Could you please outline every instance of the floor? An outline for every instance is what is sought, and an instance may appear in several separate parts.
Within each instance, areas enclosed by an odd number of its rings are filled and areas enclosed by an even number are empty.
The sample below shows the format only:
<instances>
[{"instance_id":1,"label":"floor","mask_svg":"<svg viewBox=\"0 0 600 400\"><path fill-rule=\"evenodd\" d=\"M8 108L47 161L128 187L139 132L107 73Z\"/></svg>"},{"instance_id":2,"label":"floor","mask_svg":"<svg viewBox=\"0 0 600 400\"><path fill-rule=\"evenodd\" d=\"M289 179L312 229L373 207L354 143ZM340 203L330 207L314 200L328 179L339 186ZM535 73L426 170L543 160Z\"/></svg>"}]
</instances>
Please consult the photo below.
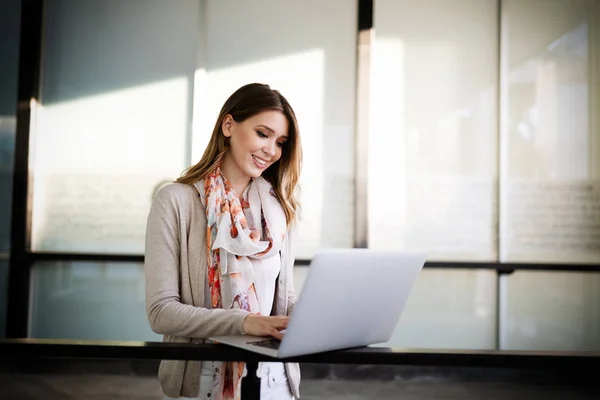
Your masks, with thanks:
<instances>
[{"instance_id":1,"label":"floor","mask_svg":"<svg viewBox=\"0 0 600 400\"><path fill-rule=\"evenodd\" d=\"M301 386L302 399L311 400L340 399L349 400L365 399L380 400L394 399L413 400L467 400L471 399L502 400L540 399L551 400L596 400L600 399L600 387L586 388L578 386L525 384L521 383L422 381L384 381L368 380L352 381L327 379L323 380L304 379ZM0 400L97 400L104 399L157 400L161 399L161 392L157 381L154 377L97 375L7 374L0 374Z\"/></svg>"}]
</instances>

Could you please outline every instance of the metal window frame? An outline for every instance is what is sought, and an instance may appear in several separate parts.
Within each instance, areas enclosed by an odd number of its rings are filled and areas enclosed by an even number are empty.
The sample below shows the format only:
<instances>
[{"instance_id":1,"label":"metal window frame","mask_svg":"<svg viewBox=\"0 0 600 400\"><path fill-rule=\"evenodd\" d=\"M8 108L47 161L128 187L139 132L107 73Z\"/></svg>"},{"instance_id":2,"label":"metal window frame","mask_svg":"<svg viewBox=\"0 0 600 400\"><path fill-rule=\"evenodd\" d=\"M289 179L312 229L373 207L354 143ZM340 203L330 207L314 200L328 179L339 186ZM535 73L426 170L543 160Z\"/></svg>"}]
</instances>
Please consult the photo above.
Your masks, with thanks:
<instances>
[{"instance_id":1,"label":"metal window frame","mask_svg":"<svg viewBox=\"0 0 600 400\"><path fill-rule=\"evenodd\" d=\"M34 264L39 262L70 261L143 263L144 256L137 254L114 254L47 252L32 252L30 244L31 236L31 178L34 171L30 168L29 147L34 135L35 107L39 100L42 59L43 22L44 0L21 0L21 15L16 139L12 202L11 247L9 262L9 285L6 333L7 338L26 338L29 334L31 271ZM371 47L375 32L373 27L374 13L374 0L358 0L357 33L356 109L355 154L355 184L354 247L368 247L368 205L367 201L369 116L368 111L370 88ZM446 261L442 262L433 261L425 263L425 268L450 269L493 269L498 273L497 310L496 331L498 336L500 324L500 293L502 276L518 270L551 271L600 272L600 265L572 264L477 262ZM501 55L501 21L502 1L498 0L498 54ZM296 265L305 266L311 264L309 259L296 260ZM498 98L500 102L501 71L499 67L498 76ZM495 345L500 346L498 337ZM502 121L498 118L499 129ZM502 190L498 179L498 189ZM500 129L497 133L500 141Z\"/></svg>"},{"instance_id":2,"label":"metal window frame","mask_svg":"<svg viewBox=\"0 0 600 400\"><path fill-rule=\"evenodd\" d=\"M35 117L35 106L39 98L43 25L43 0L22 0L21 9L17 113L12 202L11 241L9 263L9 278L6 337L28 337L31 259L29 255L31 232L31 181L32 173L29 163L29 151L32 134L32 123Z\"/></svg>"}]
</instances>

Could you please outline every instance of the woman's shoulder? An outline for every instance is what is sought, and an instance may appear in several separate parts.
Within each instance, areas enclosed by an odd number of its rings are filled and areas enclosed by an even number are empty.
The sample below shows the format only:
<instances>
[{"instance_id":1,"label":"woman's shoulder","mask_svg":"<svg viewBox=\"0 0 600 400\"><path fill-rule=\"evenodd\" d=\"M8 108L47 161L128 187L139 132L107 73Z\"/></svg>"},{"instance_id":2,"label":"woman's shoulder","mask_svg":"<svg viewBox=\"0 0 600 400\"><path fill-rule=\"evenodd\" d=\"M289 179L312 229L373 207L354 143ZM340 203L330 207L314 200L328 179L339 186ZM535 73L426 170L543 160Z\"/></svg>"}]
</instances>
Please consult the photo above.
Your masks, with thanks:
<instances>
[{"instance_id":1,"label":"woman's shoulder","mask_svg":"<svg viewBox=\"0 0 600 400\"><path fill-rule=\"evenodd\" d=\"M157 201L174 206L178 209L183 207L188 208L201 204L198 200L198 193L195 187L192 185L174 182L165 185L159 189L155 196L153 201Z\"/></svg>"}]
</instances>

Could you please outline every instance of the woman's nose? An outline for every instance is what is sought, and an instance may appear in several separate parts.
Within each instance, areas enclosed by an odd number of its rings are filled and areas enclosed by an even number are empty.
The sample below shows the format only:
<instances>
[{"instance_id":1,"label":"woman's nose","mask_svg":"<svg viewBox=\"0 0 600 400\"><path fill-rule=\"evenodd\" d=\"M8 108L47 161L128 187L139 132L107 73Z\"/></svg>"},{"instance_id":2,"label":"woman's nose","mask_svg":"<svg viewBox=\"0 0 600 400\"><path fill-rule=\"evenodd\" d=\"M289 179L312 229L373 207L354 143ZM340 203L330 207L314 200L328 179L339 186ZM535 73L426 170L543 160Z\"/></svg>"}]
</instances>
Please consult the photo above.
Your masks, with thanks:
<instances>
[{"instance_id":1,"label":"woman's nose","mask_svg":"<svg viewBox=\"0 0 600 400\"><path fill-rule=\"evenodd\" d=\"M275 156L275 147L276 145L274 141L269 141L269 142L263 149L263 150L267 155L271 156Z\"/></svg>"}]
</instances>

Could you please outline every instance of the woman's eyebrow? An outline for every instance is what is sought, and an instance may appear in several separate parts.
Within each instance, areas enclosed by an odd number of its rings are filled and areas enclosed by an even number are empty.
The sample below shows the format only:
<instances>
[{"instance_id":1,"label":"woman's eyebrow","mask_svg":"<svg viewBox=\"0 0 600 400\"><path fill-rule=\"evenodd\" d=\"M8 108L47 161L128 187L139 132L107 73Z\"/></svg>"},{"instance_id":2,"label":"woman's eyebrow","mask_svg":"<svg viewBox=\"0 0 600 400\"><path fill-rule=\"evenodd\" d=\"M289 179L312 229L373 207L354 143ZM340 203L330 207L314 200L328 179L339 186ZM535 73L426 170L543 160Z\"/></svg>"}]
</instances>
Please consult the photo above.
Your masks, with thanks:
<instances>
[{"instance_id":1,"label":"woman's eyebrow","mask_svg":"<svg viewBox=\"0 0 600 400\"><path fill-rule=\"evenodd\" d=\"M275 133L275 131L273 129L268 126L261 124L256 127L261 127L267 130L271 133Z\"/></svg>"},{"instance_id":2,"label":"woman's eyebrow","mask_svg":"<svg viewBox=\"0 0 600 400\"><path fill-rule=\"evenodd\" d=\"M271 133L275 134L275 131L271 128L268 126L261 124L256 127L261 127L270 132ZM288 138L289 137L285 134L284 134L280 137L287 140Z\"/></svg>"}]
</instances>

